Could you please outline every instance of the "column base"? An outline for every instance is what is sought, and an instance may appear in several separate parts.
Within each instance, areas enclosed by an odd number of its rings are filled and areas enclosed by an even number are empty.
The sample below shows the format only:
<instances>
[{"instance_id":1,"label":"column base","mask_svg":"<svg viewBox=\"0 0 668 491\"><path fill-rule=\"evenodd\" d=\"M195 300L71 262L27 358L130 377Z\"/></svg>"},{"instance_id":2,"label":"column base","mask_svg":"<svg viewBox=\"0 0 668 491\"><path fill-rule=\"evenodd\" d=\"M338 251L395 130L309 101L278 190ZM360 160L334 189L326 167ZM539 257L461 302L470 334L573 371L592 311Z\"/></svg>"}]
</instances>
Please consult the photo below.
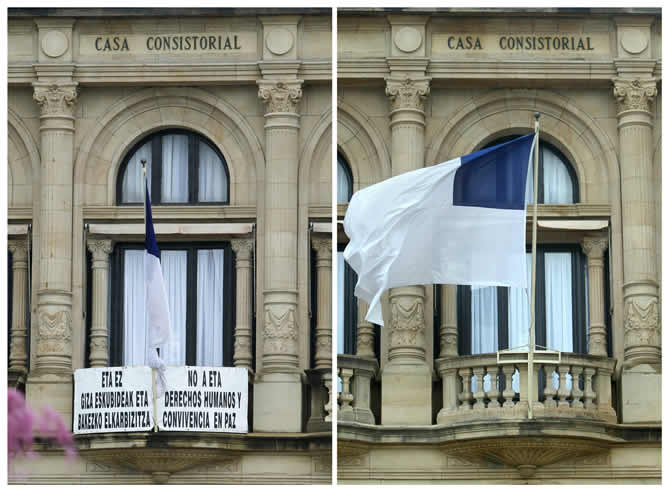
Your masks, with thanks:
<instances>
[{"instance_id":1,"label":"column base","mask_svg":"<svg viewBox=\"0 0 668 491\"><path fill-rule=\"evenodd\" d=\"M622 423L661 423L661 372L646 364L641 364L629 369L624 369L621 376L621 392L622 398L621 405Z\"/></svg>"},{"instance_id":2,"label":"column base","mask_svg":"<svg viewBox=\"0 0 668 491\"><path fill-rule=\"evenodd\" d=\"M38 411L44 407L48 407L56 411L61 415L68 430L72 431L73 405L73 379L71 373L67 375L61 374L43 374L34 375L30 373L26 383L26 401L33 409Z\"/></svg>"},{"instance_id":3,"label":"column base","mask_svg":"<svg viewBox=\"0 0 668 491\"><path fill-rule=\"evenodd\" d=\"M432 421L432 376L431 371L424 361L393 361L388 362L382 374L382 406L381 425L430 425Z\"/></svg>"},{"instance_id":4,"label":"column base","mask_svg":"<svg viewBox=\"0 0 668 491\"><path fill-rule=\"evenodd\" d=\"M256 381L254 388L253 427L254 432L302 432L302 387L301 378L298 373L269 373L263 375L260 381Z\"/></svg>"}]
</instances>

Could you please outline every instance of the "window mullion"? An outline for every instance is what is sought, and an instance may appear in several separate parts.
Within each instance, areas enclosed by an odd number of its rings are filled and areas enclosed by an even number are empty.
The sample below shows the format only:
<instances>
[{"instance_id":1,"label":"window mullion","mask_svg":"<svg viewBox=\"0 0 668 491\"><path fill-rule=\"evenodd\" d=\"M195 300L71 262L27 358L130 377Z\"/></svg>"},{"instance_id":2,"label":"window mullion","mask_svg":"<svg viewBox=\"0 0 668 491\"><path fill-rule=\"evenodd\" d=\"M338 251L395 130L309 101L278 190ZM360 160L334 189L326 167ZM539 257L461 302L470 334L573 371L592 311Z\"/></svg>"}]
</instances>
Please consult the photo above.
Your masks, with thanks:
<instances>
[{"instance_id":1,"label":"window mullion","mask_svg":"<svg viewBox=\"0 0 668 491\"><path fill-rule=\"evenodd\" d=\"M150 184L151 188L152 204L160 204L162 200L161 192L162 190L162 136L158 135L152 139L152 151L151 174L151 182Z\"/></svg>"},{"instance_id":2,"label":"window mullion","mask_svg":"<svg viewBox=\"0 0 668 491\"><path fill-rule=\"evenodd\" d=\"M536 282L535 293L536 297L535 306L535 345L546 346L546 297L545 274L545 250L539 249L536 254Z\"/></svg>"},{"instance_id":3,"label":"window mullion","mask_svg":"<svg viewBox=\"0 0 668 491\"><path fill-rule=\"evenodd\" d=\"M460 355L471 355L471 332L472 328L471 309L471 286L458 286L457 289L458 332L458 349Z\"/></svg>"},{"instance_id":4,"label":"window mullion","mask_svg":"<svg viewBox=\"0 0 668 491\"><path fill-rule=\"evenodd\" d=\"M189 149L188 154L188 174L189 192L188 201L191 203L196 203L199 199L198 195L199 175L199 143L198 138L191 134L188 138Z\"/></svg>"},{"instance_id":5,"label":"window mullion","mask_svg":"<svg viewBox=\"0 0 668 491\"><path fill-rule=\"evenodd\" d=\"M236 307L243 308L245 306L236 306L236 266L234 263L232 250L229 244L225 244L224 251L224 272L223 299L230 299L225 304L223 315L223 346L220 347L223 351L223 366L234 366L234 334L236 318Z\"/></svg>"},{"instance_id":6,"label":"window mullion","mask_svg":"<svg viewBox=\"0 0 668 491\"><path fill-rule=\"evenodd\" d=\"M186 364L192 366L197 365L197 249L191 246L187 251L186 286L187 284L186 305Z\"/></svg>"},{"instance_id":7,"label":"window mullion","mask_svg":"<svg viewBox=\"0 0 668 491\"><path fill-rule=\"evenodd\" d=\"M509 308L508 304L509 300L509 287L497 287L497 295L498 343L497 350L508 349L509 339L509 326L508 322Z\"/></svg>"}]
</instances>

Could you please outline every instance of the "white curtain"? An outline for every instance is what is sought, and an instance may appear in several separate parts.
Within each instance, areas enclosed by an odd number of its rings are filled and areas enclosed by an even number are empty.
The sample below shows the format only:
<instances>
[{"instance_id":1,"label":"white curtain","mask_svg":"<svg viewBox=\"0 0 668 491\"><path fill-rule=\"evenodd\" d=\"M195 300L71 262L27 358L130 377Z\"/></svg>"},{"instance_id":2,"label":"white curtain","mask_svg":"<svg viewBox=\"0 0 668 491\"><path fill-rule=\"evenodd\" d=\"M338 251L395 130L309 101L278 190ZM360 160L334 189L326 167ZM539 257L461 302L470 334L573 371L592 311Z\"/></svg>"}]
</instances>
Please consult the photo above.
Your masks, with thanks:
<instances>
[{"instance_id":1,"label":"white curtain","mask_svg":"<svg viewBox=\"0 0 668 491\"><path fill-rule=\"evenodd\" d=\"M547 348L567 352L573 352L572 297L572 283L571 252L545 253L545 278L546 300L546 338ZM559 384L558 374L553 373L553 384L556 389ZM570 373L567 377L567 388L571 388L571 378Z\"/></svg>"},{"instance_id":2,"label":"white curtain","mask_svg":"<svg viewBox=\"0 0 668 491\"><path fill-rule=\"evenodd\" d=\"M161 251L161 264L165 281L167 287L168 303L170 312L171 332L171 342L165 347L161 348L161 356L167 365L185 365L186 347L186 302L187 290L186 285L187 251L169 251Z\"/></svg>"},{"instance_id":3,"label":"white curtain","mask_svg":"<svg viewBox=\"0 0 668 491\"><path fill-rule=\"evenodd\" d=\"M523 346L522 350L527 350L530 339L529 333L531 320L530 315L530 292L532 264L532 257L530 253L526 253L527 277L527 284L529 287L525 289L519 288L509 288L508 297L509 304L508 309L508 347L513 348ZM516 369L512 378L512 386L515 391L519 393L519 373Z\"/></svg>"},{"instance_id":4,"label":"white curtain","mask_svg":"<svg viewBox=\"0 0 668 491\"><path fill-rule=\"evenodd\" d=\"M471 354L491 353L498 350L498 328L497 287L471 288ZM491 383L490 376L486 375L483 379L484 390L487 391L491 390ZM472 390L474 393L477 389L477 376L472 376Z\"/></svg>"},{"instance_id":5,"label":"white curtain","mask_svg":"<svg viewBox=\"0 0 668 491\"><path fill-rule=\"evenodd\" d=\"M571 178L565 163L552 151L545 146L542 151L543 159L544 202L546 204L564 204L573 203L573 191Z\"/></svg>"},{"instance_id":6,"label":"white curtain","mask_svg":"<svg viewBox=\"0 0 668 491\"><path fill-rule=\"evenodd\" d=\"M350 188L350 184L348 179L348 175L343 163L339 160L337 160L337 203L348 203L351 192Z\"/></svg>"},{"instance_id":7,"label":"white curtain","mask_svg":"<svg viewBox=\"0 0 668 491\"><path fill-rule=\"evenodd\" d=\"M227 189L226 176L222 161L214 150L207 143L199 142L199 201L208 202L215 201L227 201Z\"/></svg>"},{"instance_id":8,"label":"white curtain","mask_svg":"<svg viewBox=\"0 0 668 491\"><path fill-rule=\"evenodd\" d=\"M345 311L344 313L345 303L344 290L345 280L344 276L345 272L345 267L343 255L343 252L337 252L337 353L344 353L344 347Z\"/></svg>"},{"instance_id":9,"label":"white curtain","mask_svg":"<svg viewBox=\"0 0 668 491\"><path fill-rule=\"evenodd\" d=\"M224 267L224 251L220 249L213 249L209 250L198 250L197 259L197 354L197 366L223 366L223 323L224 301L224 283L223 279Z\"/></svg>"},{"instance_id":10,"label":"white curtain","mask_svg":"<svg viewBox=\"0 0 668 491\"><path fill-rule=\"evenodd\" d=\"M142 169L141 160L145 158L146 162L148 187L150 196L151 159L152 160L151 142L149 141L143 145L133 154L129 160L122 180L121 201L124 203L143 202L143 190Z\"/></svg>"},{"instance_id":11,"label":"white curtain","mask_svg":"<svg viewBox=\"0 0 668 491\"><path fill-rule=\"evenodd\" d=\"M124 365L146 365L148 349L147 323L145 305L144 282L144 250L125 250L124 264ZM161 356L167 365L185 365L185 344L186 276L186 251L161 251L161 264L167 288L172 334L172 339L168 345L161 347Z\"/></svg>"},{"instance_id":12,"label":"white curtain","mask_svg":"<svg viewBox=\"0 0 668 491\"><path fill-rule=\"evenodd\" d=\"M162 203L176 203L188 201L188 139L187 135L176 134L174 135L162 135Z\"/></svg>"}]
</instances>

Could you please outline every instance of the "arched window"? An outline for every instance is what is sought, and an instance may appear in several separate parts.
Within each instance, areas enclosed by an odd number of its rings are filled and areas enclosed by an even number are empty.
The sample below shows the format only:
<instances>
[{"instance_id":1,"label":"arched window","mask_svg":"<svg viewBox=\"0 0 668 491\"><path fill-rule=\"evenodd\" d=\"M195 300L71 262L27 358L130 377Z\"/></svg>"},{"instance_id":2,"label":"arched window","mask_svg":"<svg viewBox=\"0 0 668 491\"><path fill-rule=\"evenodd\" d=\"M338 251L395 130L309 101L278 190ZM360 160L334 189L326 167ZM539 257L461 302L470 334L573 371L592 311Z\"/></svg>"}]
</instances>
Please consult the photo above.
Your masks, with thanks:
<instances>
[{"instance_id":1,"label":"arched window","mask_svg":"<svg viewBox=\"0 0 668 491\"><path fill-rule=\"evenodd\" d=\"M117 204L139 204L143 202L142 168L141 161L146 160L148 186L152 204L225 204L229 202L229 176L225 159L215 146L205 137L189 131L177 129L170 129L151 134L142 140L131 149L121 165L117 185Z\"/></svg>"},{"instance_id":2,"label":"arched window","mask_svg":"<svg viewBox=\"0 0 668 491\"><path fill-rule=\"evenodd\" d=\"M553 242L538 244L536 262L536 345L565 352L587 353L587 293L588 295L586 259L578 244ZM474 288L467 286L457 286L457 311L460 355L491 353L504 349L526 347L529 342L530 304L531 289L499 287ZM572 165L556 147L541 140L539 147L539 170L538 203L553 204L571 204L579 201L577 178ZM533 203L533 160L527 178L527 203ZM527 283L531 285L531 252L527 244ZM516 135L491 142L488 146L494 146L517 137ZM517 385L518 379L513 377L513 386Z\"/></svg>"},{"instance_id":3,"label":"arched window","mask_svg":"<svg viewBox=\"0 0 668 491\"><path fill-rule=\"evenodd\" d=\"M353 185L352 174L349 166L342 154L338 151L337 156L337 203L348 203L352 196Z\"/></svg>"}]
</instances>

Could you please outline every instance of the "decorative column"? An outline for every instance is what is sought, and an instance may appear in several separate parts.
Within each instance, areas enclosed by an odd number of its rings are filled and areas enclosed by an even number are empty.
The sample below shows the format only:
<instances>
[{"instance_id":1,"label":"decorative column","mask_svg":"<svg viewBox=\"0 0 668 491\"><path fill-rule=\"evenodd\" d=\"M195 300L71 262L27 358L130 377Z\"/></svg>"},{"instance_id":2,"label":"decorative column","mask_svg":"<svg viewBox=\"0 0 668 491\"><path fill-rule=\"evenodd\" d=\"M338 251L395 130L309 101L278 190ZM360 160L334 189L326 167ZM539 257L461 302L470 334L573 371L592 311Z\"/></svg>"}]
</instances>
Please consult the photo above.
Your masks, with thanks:
<instances>
[{"instance_id":1,"label":"decorative column","mask_svg":"<svg viewBox=\"0 0 668 491\"><path fill-rule=\"evenodd\" d=\"M391 318L389 325L389 339L388 362L384 368L382 376L382 424L431 424L432 369L427 364L425 353L425 322L424 315L425 289L422 285L394 288L390 290ZM424 167L424 133L425 125L424 102L429 93L429 79L425 77L406 77L391 76L386 79L386 93L391 103L390 122L392 134L392 174L397 175Z\"/></svg>"},{"instance_id":2,"label":"decorative column","mask_svg":"<svg viewBox=\"0 0 668 491\"><path fill-rule=\"evenodd\" d=\"M112 251L112 241L107 239L89 239L87 243L88 249L92 254L92 320L91 324L89 358L91 367L105 367L109 366L107 308L109 277L109 255Z\"/></svg>"},{"instance_id":3,"label":"decorative column","mask_svg":"<svg viewBox=\"0 0 668 491\"><path fill-rule=\"evenodd\" d=\"M299 130L300 126L297 107L302 95L301 80L269 80L263 79L258 81L260 99L266 104L265 121L265 154L266 162L265 175L264 252L264 280L263 289L264 315L262 357L262 372L255 385L254 430L261 431L299 432L302 428L302 395L301 374L299 369L297 311L297 205Z\"/></svg>"},{"instance_id":4,"label":"decorative column","mask_svg":"<svg viewBox=\"0 0 668 491\"><path fill-rule=\"evenodd\" d=\"M651 105L657 94L656 79L649 77L632 79L614 78L614 95L618 103L618 120L622 202L624 282L624 359L622 379L622 414L624 423L655 421L660 421L661 415L660 397L661 381L661 334L657 270L655 194L654 189L656 185L652 168L652 138L653 116Z\"/></svg>"},{"instance_id":5,"label":"decorative column","mask_svg":"<svg viewBox=\"0 0 668 491\"><path fill-rule=\"evenodd\" d=\"M456 368L446 368L438 361L453 358L458 356L458 339L457 322L456 299L456 285L441 285L441 307L442 317L440 329L440 356L437 362L437 367L442 380L443 402L443 407L439 412L437 419L438 424L445 423L450 415L456 413L458 405L458 396L460 384Z\"/></svg>"},{"instance_id":6,"label":"decorative column","mask_svg":"<svg viewBox=\"0 0 668 491\"><path fill-rule=\"evenodd\" d=\"M16 385L27 374L27 354L26 343L27 337L26 314L27 299L29 294L27 289L28 271L28 250L26 240L8 240L8 248L12 255L12 322L10 336L10 344L8 376L10 386Z\"/></svg>"},{"instance_id":7,"label":"decorative column","mask_svg":"<svg viewBox=\"0 0 668 491\"><path fill-rule=\"evenodd\" d=\"M602 356L607 356L606 334L604 304L604 264L603 260L604 254L608 246L608 241L607 237L585 237L582 244L583 250L587 257L588 277L589 290L588 294L589 298L589 340L588 353L591 355Z\"/></svg>"},{"instance_id":8,"label":"decorative column","mask_svg":"<svg viewBox=\"0 0 668 491\"><path fill-rule=\"evenodd\" d=\"M40 145L41 165L40 169L39 250L39 281L37 287L37 317L35 329L36 347L35 369L31 371L26 390L28 399L47 401L69 421L72 408L72 227L74 111L77 95L77 82L41 82L33 82L34 93L33 98L41 108L40 127Z\"/></svg>"},{"instance_id":9,"label":"decorative column","mask_svg":"<svg viewBox=\"0 0 668 491\"><path fill-rule=\"evenodd\" d=\"M236 320L234 336L235 340L234 345L234 367L246 367L250 372L252 364L251 298L252 262L253 241L250 239L235 239L231 241L231 246L235 254L236 276Z\"/></svg>"},{"instance_id":10,"label":"decorative column","mask_svg":"<svg viewBox=\"0 0 668 491\"><path fill-rule=\"evenodd\" d=\"M312 238L312 245L316 253L317 289L317 320L315 336L315 363L314 365L316 369L325 369L331 372L332 364L332 326L331 313L332 315L331 290L332 258L331 236L324 238Z\"/></svg>"}]
</instances>

